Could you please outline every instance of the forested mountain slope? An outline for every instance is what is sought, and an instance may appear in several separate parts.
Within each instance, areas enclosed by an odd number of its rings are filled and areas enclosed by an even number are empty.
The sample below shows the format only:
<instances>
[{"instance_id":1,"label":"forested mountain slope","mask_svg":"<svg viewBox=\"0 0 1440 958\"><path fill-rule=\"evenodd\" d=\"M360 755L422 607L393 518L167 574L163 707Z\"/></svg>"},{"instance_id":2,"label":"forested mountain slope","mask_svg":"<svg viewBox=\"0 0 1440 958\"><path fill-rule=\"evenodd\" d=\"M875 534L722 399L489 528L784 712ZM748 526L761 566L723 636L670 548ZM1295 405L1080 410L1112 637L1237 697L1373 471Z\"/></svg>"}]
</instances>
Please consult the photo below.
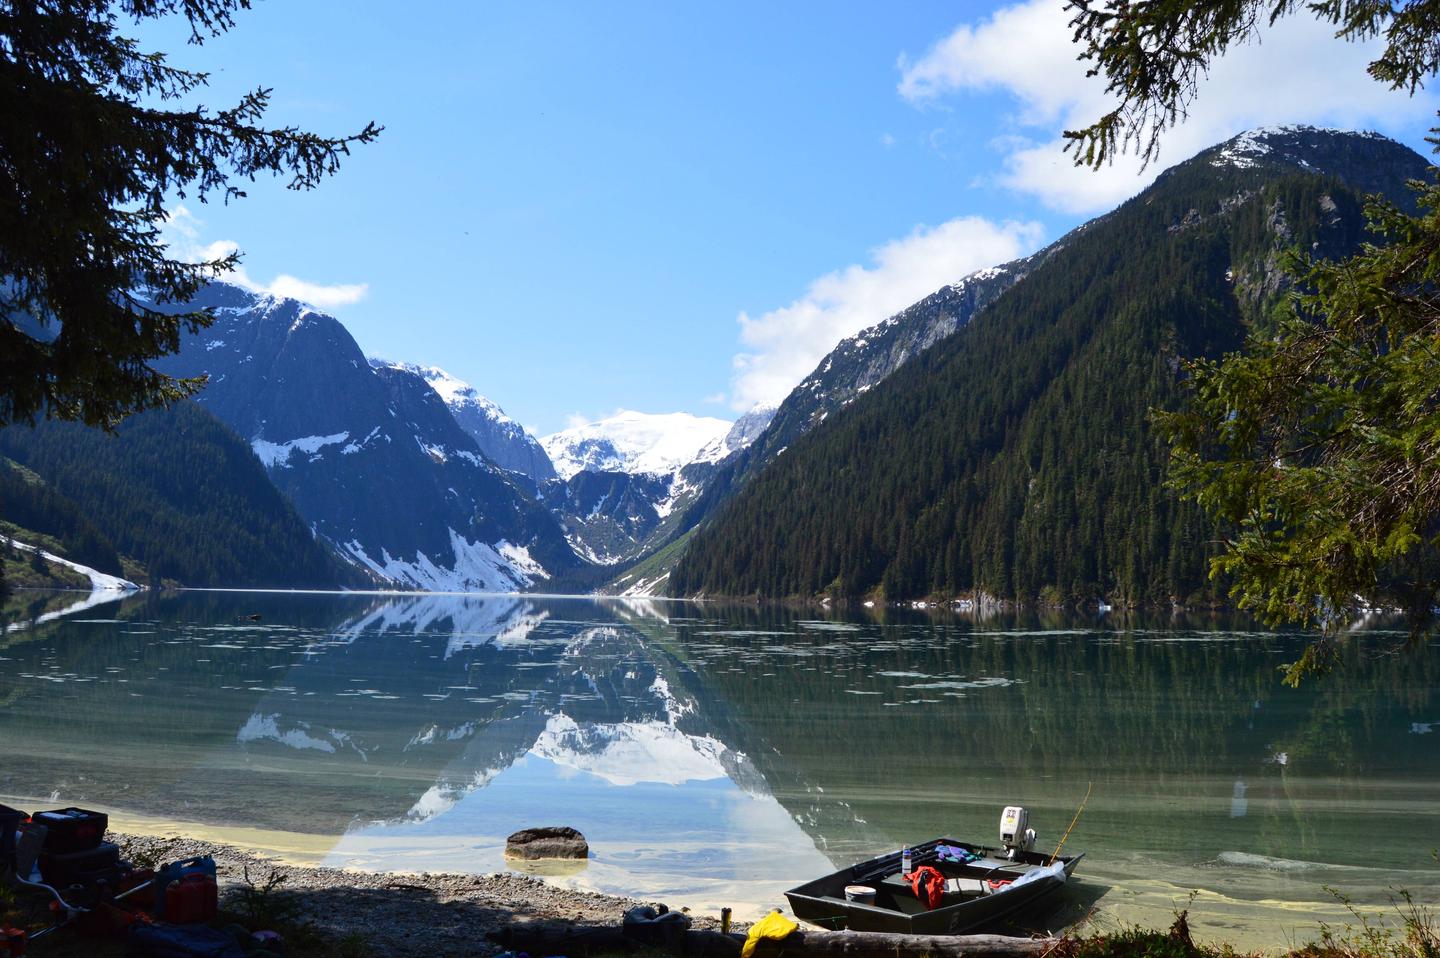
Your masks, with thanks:
<instances>
[{"instance_id":1,"label":"forested mountain slope","mask_svg":"<svg viewBox=\"0 0 1440 958\"><path fill-rule=\"evenodd\" d=\"M974 592L1029 600L1107 597L1134 603L1207 596L1206 562L1215 531L1165 488L1165 450L1149 428L1149 410L1179 401L1182 358L1218 355L1241 345L1246 328L1265 323L1284 289L1277 265L1281 251L1296 244L1327 256L1344 255L1363 239L1362 189L1408 200L1405 180L1425 175L1426 162L1411 150L1376 135L1288 128L1245 134L1171 169L1134 200L1082 228L970 322L806 433L749 481L698 530L670 578L669 593L792 596L875 594L891 599Z\"/></svg>"},{"instance_id":2,"label":"forested mountain slope","mask_svg":"<svg viewBox=\"0 0 1440 958\"><path fill-rule=\"evenodd\" d=\"M73 423L43 422L34 428L15 426L0 430L0 455L25 468L0 462L0 519L43 534L64 545L64 556L104 572L148 582L174 582L193 587L309 587L362 586L370 582L316 539L289 501L275 488L248 445L217 418L190 401L171 408L136 414L120 424L114 436Z\"/></svg>"},{"instance_id":3,"label":"forested mountain slope","mask_svg":"<svg viewBox=\"0 0 1440 958\"><path fill-rule=\"evenodd\" d=\"M566 542L560 523L511 475L483 455L474 438L457 424L439 395L420 375L402 368L373 368L340 321L293 299L259 295L219 281L203 289L192 305L215 309L215 324L183 339L181 351L158 364L168 373L184 376L207 375L210 381L195 398L249 441L275 485L290 498L312 529L361 567L396 584L435 590L505 590L523 588L583 565Z\"/></svg>"},{"instance_id":4,"label":"forested mountain slope","mask_svg":"<svg viewBox=\"0 0 1440 958\"><path fill-rule=\"evenodd\" d=\"M739 419L731 433L743 433L743 440L731 443L730 453L692 486L692 494L664 527L643 543L648 552L643 573L627 567L604 591L629 594L660 594L676 559L684 553L686 536L801 436L871 389L909 361L958 330L1007 289L1064 244L1064 239L1030 256L966 275L900 312L841 341L777 407L754 410Z\"/></svg>"}]
</instances>

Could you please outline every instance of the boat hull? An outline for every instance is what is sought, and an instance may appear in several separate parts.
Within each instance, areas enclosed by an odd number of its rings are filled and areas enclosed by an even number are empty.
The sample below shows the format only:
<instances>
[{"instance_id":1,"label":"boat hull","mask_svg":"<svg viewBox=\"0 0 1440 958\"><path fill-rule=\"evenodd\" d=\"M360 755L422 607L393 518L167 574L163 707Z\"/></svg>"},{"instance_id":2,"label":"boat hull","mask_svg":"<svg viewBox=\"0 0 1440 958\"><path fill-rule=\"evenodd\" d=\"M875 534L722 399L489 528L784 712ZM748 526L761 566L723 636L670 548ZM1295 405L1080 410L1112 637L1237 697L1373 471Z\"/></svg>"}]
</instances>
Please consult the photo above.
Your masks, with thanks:
<instances>
[{"instance_id":1,"label":"boat hull","mask_svg":"<svg viewBox=\"0 0 1440 958\"><path fill-rule=\"evenodd\" d=\"M1056 858L1064 869L988 894L951 903L929 910L899 888L900 853L896 852L854 865L785 892L795 917L826 929L938 935L962 934L1022 916L1062 887L1083 855ZM948 877L993 877L997 879L1015 879L1027 871L1048 865L1049 856L1024 852L1013 862L999 862L996 850L942 837L911 848L915 865L933 865ZM961 865L936 861L935 846L944 844L964 848L981 858L981 862ZM845 896L845 886L858 884L877 888L875 904L848 901Z\"/></svg>"}]
</instances>

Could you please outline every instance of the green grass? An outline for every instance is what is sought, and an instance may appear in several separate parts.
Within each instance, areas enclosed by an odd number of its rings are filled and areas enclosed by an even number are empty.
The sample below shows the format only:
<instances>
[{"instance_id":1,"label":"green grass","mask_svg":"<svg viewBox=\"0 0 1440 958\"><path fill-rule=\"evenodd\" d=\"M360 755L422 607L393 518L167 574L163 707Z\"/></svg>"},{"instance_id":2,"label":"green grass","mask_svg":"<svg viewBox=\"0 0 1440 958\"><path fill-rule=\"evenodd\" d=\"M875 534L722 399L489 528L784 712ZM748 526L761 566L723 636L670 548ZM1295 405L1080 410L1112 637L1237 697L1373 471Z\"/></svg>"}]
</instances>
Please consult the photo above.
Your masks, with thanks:
<instances>
[{"instance_id":1,"label":"green grass","mask_svg":"<svg viewBox=\"0 0 1440 958\"><path fill-rule=\"evenodd\" d=\"M662 575L668 576L670 571L683 555L695 531L693 528L655 553L644 559L607 584L602 591L609 594L619 594L629 587L642 580L652 581ZM662 588L661 594L665 594Z\"/></svg>"},{"instance_id":2,"label":"green grass","mask_svg":"<svg viewBox=\"0 0 1440 958\"><path fill-rule=\"evenodd\" d=\"M90 590L89 578L60 564L37 559L33 553L9 546L7 542L0 542L0 561L4 570L4 580L10 588L81 589ZM56 555L65 556L65 548L51 537L18 527L11 523L0 521L0 536L42 548Z\"/></svg>"}]
</instances>

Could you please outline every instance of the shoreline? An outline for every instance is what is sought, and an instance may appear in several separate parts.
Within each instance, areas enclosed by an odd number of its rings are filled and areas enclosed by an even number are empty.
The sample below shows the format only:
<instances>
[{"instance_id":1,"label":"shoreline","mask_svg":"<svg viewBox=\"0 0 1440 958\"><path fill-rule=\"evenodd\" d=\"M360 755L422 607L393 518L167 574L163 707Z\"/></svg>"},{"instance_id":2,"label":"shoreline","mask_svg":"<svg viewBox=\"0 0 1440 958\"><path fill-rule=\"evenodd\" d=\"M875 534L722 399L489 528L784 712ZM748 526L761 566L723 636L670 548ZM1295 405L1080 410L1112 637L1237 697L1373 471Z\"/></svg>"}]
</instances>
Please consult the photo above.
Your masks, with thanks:
<instances>
[{"instance_id":1,"label":"shoreline","mask_svg":"<svg viewBox=\"0 0 1440 958\"><path fill-rule=\"evenodd\" d=\"M369 953L395 955L491 956L505 950L485 936L519 922L558 920L589 924L618 924L628 908L657 903L646 900L564 888L530 875L511 872L486 875L423 872L419 873L370 872L295 863L247 851L233 845L206 840L112 831L107 838L120 846L125 859L169 861L204 855L214 856L223 902L237 900L248 879L258 887L273 873L286 877L278 892L298 907L302 918L328 937L362 937ZM694 929L719 928L718 922L706 916L693 916Z\"/></svg>"},{"instance_id":2,"label":"shoreline","mask_svg":"<svg viewBox=\"0 0 1440 958\"><path fill-rule=\"evenodd\" d=\"M130 818L121 813L106 838L121 847L121 857L141 867L203 855L215 857L223 904L236 912L247 880L261 888L272 874L284 875L278 894L327 941L365 940L366 954L492 956L504 950L485 935L517 923L548 920L590 925L618 925L629 907L663 904L690 916L695 930L719 929L718 911L668 895L643 892L614 894L563 883L586 865L555 860L486 874L438 870L375 870L323 864L331 847L329 838L245 828L199 828L207 837L197 839L195 823ZM1336 905L1282 900L1247 901L1211 891L1185 894L1183 888L1153 881L1115 880L1081 876L1079 888L1101 890L1109 902L1089 901L1066 922L1047 931L1079 940L1114 937L1130 930L1160 933L1185 909L1196 945L1252 956L1290 955L1307 943L1320 940L1324 923L1341 929L1352 916ZM769 908L754 910L737 903L732 930L742 931ZM1392 909L1363 906L1382 926L1397 927ZM1270 913L1263 929L1252 923L1257 904Z\"/></svg>"}]
</instances>

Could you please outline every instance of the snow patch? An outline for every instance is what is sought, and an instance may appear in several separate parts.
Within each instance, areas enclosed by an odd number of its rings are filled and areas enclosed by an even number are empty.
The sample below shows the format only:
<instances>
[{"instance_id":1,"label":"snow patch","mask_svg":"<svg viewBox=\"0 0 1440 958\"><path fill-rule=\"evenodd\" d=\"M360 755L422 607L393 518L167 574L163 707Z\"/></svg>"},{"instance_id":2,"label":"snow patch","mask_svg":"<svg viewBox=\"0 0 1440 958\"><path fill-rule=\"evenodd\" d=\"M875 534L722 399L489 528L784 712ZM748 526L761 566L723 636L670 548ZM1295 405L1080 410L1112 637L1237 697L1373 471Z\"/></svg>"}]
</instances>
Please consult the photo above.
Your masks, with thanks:
<instances>
[{"instance_id":1,"label":"snow patch","mask_svg":"<svg viewBox=\"0 0 1440 958\"><path fill-rule=\"evenodd\" d=\"M93 592L130 592L137 591L141 588L135 583L123 578L100 572L92 568L61 557L41 548L12 539L8 539L9 544L19 550L38 554L45 560L68 568L89 578Z\"/></svg>"},{"instance_id":2,"label":"snow patch","mask_svg":"<svg viewBox=\"0 0 1440 958\"><path fill-rule=\"evenodd\" d=\"M528 547L516 545L502 539L495 547L496 551L508 561L512 567L524 573L534 579L548 579L549 575L542 565L530 555Z\"/></svg>"},{"instance_id":3,"label":"snow patch","mask_svg":"<svg viewBox=\"0 0 1440 958\"><path fill-rule=\"evenodd\" d=\"M369 360L372 367L400 369L417 375L424 379L450 408L473 407L481 411L489 419L497 423L518 425L497 404L480 394L469 384L439 367L388 361L373 358Z\"/></svg>"},{"instance_id":4,"label":"snow patch","mask_svg":"<svg viewBox=\"0 0 1440 958\"><path fill-rule=\"evenodd\" d=\"M1219 147L1210 161L1212 166L1246 169L1255 167L1267 157L1279 152L1271 141L1278 137L1292 137L1298 134L1326 132L1315 126L1301 124L1269 126L1245 131ZM1383 135L1373 131L1342 131L1347 134L1368 139L1386 139ZM1312 165L1303 159L1290 157L1305 169L1313 169ZM1281 143L1279 151L1285 150L1285 144Z\"/></svg>"},{"instance_id":5,"label":"snow patch","mask_svg":"<svg viewBox=\"0 0 1440 958\"><path fill-rule=\"evenodd\" d=\"M361 451L380 431L381 427L377 426L363 439L357 443L353 441L343 447L341 451L342 455L350 455Z\"/></svg>"},{"instance_id":6,"label":"snow patch","mask_svg":"<svg viewBox=\"0 0 1440 958\"><path fill-rule=\"evenodd\" d=\"M449 532L454 559L451 567L440 565L430 556L420 551L410 560L394 557L382 548L378 558L372 557L357 539L345 544L343 548L365 567L394 582L433 592L509 592L530 587L537 578L548 578L548 572L521 547L516 547L504 540L493 545L480 542L471 542L451 528ZM514 562L503 553L502 549L516 557Z\"/></svg>"},{"instance_id":7,"label":"snow patch","mask_svg":"<svg viewBox=\"0 0 1440 958\"><path fill-rule=\"evenodd\" d=\"M619 595L627 597L647 598L659 595L661 587L668 582L670 572L667 571L659 575L648 579L642 577L633 584L625 588Z\"/></svg>"},{"instance_id":8,"label":"snow patch","mask_svg":"<svg viewBox=\"0 0 1440 958\"><path fill-rule=\"evenodd\" d=\"M290 458L294 452L298 451L314 457L323 447L344 443L349 437L348 431L324 436L306 436L280 443L273 443L258 437L252 439L251 446L257 456L267 468L288 468Z\"/></svg>"}]
</instances>

